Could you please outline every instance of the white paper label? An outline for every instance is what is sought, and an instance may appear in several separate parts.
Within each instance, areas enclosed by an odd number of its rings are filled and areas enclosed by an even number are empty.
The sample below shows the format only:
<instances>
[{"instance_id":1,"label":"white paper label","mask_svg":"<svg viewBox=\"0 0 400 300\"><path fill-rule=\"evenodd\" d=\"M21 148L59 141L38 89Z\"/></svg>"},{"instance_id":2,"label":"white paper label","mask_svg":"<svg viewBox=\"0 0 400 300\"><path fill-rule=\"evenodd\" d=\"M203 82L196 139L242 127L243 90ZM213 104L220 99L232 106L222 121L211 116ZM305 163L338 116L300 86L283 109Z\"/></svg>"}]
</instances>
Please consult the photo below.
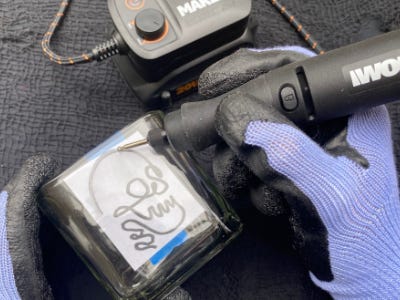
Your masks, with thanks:
<instances>
[{"instance_id":1,"label":"white paper label","mask_svg":"<svg viewBox=\"0 0 400 300\"><path fill-rule=\"evenodd\" d=\"M101 153L83 167L68 176L64 181L78 194L84 206L135 271L147 261L156 264L168 255L174 247L182 243L188 237L184 229L194 221L205 209L198 201L199 196L185 186L172 170L177 167L171 165L163 156L156 153L150 146L146 145L124 151L115 150L120 145L143 138L137 133L115 145L105 153Z\"/></svg>"}]
</instances>

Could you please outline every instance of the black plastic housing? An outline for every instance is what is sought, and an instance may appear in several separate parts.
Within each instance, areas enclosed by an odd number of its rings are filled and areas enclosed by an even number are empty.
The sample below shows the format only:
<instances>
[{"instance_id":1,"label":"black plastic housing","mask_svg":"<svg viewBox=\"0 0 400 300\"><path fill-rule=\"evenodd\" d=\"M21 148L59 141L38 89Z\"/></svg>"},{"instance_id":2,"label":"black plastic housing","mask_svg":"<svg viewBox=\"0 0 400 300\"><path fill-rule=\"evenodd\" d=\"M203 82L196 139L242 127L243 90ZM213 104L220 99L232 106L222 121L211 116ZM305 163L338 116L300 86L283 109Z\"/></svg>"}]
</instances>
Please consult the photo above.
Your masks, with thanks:
<instances>
[{"instance_id":1,"label":"black plastic housing","mask_svg":"<svg viewBox=\"0 0 400 300\"><path fill-rule=\"evenodd\" d=\"M399 100L400 96L400 29L357 43L349 45L303 61L287 65L264 74L232 91L240 90L242 94L248 94L264 100L300 127L306 123L321 122L336 118L341 117L379 105ZM215 113L220 102L226 95L203 102L182 104L181 109L166 116L165 125L167 136L172 146L178 151L189 150L201 150L216 142L219 138L215 128Z\"/></svg>"},{"instance_id":2,"label":"black plastic housing","mask_svg":"<svg viewBox=\"0 0 400 300\"><path fill-rule=\"evenodd\" d=\"M146 105L153 108L165 106L177 99L197 89L197 79L200 73L208 66L230 52L244 45L252 45L254 40L255 22L249 19L251 8L251 0L216 0L200 1L172 0L168 1L156 0L129 0L123 1L109 0L108 5L116 30L122 38L127 47L127 52L113 58L124 78L135 93ZM145 10L150 8L161 12L165 17L165 31L157 39L149 40L144 39L135 27L135 17Z\"/></svg>"}]
</instances>

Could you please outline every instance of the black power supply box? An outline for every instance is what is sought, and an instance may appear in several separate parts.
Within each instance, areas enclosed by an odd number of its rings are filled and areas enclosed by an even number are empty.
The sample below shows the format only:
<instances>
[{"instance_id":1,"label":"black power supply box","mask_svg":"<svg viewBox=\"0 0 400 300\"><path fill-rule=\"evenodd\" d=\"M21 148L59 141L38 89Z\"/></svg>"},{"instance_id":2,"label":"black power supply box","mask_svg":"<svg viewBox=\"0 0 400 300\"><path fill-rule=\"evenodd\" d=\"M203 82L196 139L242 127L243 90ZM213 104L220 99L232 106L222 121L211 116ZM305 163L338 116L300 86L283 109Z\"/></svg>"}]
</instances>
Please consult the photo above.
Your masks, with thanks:
<instances>
[{"instance_id":1,"label":"black power supply box","mask_svg":"<svg viewBox=\"0 0 400 300\"><path fill-rule=\"evenodd\" d=\"M114 25L110 39L98 45L90 51L79 55L64 56L58 54L51 49L51 40L56 30L61 23L72 0L62 0L59 10L42 39L42 48L45 55L52 61L61 65L73 65L103 60L113 57L116 64L125 80L140 100L150 108L162 108L168 106L175 100L197 90L199 75L206 67L240 47L253 46L256 26L255 22L250 16L252 5L252 0L108 0L108 6ZM318 55L326 53L321 46L292 13L278 0L269 1Z\"/></svg>"},{"instance_id":2,"label":"black power supply box","mask_svg":"<svg viewBox=\"0 0 400 300\"><path fill-rule=\"evenodd\" d=\"M108 5L115 28L114 34L125 44L113 58L122 75L137 96L149 107L163 107L197 89L197 79L200 73L209 65L241 46L253 46L256 23L250 19L251 5L251 0L108 0Z\"/></svg>"}]
</instances>

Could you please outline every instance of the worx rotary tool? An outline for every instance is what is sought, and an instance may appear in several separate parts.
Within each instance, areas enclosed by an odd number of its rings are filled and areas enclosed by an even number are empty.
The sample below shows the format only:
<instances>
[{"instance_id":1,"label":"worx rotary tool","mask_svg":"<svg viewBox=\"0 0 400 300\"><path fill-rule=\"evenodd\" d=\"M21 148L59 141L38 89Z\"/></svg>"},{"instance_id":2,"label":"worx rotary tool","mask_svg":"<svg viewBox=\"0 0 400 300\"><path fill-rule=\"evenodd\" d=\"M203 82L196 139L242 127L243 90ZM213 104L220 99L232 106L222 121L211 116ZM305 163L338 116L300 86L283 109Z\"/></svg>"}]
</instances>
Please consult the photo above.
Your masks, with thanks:
<instances>
[{"instance_id":1,"label":"worx rotary tool","mask_svg":"<svg viewBox=\"0 0 400 300\"><path fill-rule=\"evenodd\" d=\"M153 144L161 140L168 140L171 146L178 151L193 150L201 150L215 143L220 139L215 128L215 117L217 108L222 99L239 92L262 99L300 127L310 123L321 122L348 115L361 110L398 100L400 96L400 30L371 38L367 40L328 52L325 54L287 65L271 71L256 78L224 95L206 101L187 103L183 104L179 110L167 114L164 121L165 132L154 132L148 135L148 143Z\"/></svg>"}]
</instances>

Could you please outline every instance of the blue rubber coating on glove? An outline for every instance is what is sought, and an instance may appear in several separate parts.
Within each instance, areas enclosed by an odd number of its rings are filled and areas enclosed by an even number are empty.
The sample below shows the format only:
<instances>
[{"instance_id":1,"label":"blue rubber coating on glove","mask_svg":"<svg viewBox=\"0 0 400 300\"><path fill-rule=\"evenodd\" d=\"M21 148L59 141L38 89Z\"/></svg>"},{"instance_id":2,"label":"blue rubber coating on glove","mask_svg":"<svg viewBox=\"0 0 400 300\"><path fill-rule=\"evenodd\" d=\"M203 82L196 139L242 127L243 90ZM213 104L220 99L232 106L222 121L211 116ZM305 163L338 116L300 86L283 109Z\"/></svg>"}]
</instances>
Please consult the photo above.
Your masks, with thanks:
<instances>
[{"instance_id":1,"label":"blue rubber coating on glove","mask_svg":"<svg viewBox=\"0 0 400 300\"><path fill-rule=\"evenodd\" d=\"M0 197L0 300L19 300L20 298L16 287L11 259L9 252L8 240L7 240L6 217L6 212L8 195L7 192L1 192Z\"/></svg>"},{"instance_id":2,"label":"blue rubber coating on glove","mask_svg":"<svg viewBox=\"0 0 400 300\"><path fill-rule=\"evenodd\" d=\"M390 120L386 108L381 106L362 113L358 113L349 118L347 142L369 161L369 168L364 168L346 157L333 157L326 152L299 129L288 125L255 120L249 124L245 136L245 142L262 148L266 153L269 165L278 172L288 178L312 201L328 231L329 252L334 280L330 282L319 281L314 275L310 274L316 284L327 291L336 299L398 299L400 294L400 209L398 185L392 145Z\"/></svg>"},{"instance_id":3,"label":"blue rubber coating on glove","mask_svg":"<svg viewBox=\"0 0 400 300\"><path fill-rule=\"evenodd\" d=\"M291 51L306 55L307 56L312 57L317 55L315 52L309 49L299 46L276 46L278 47L266 48L261 49L253 48L248 49L254 52L258 52L277 51Z\"/></svg>"}]
</instances>

